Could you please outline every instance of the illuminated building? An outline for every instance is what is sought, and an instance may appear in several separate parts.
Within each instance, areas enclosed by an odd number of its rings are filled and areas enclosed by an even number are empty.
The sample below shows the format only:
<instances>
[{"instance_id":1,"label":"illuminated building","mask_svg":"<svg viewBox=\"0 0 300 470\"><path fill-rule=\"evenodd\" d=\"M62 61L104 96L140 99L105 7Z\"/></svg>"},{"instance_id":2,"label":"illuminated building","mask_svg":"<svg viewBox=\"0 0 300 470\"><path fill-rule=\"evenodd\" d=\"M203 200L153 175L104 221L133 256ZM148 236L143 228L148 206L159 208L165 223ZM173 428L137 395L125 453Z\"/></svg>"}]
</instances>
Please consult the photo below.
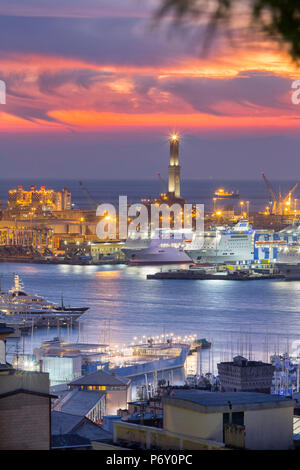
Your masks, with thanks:
<instances>
[{"instance_id":1,"label":"illuminated building","mask_svg":"<svg viewBox=\"0 0 300 470\"><path fill-rule=\"evenodd\" d=\"M8 208L13 211L22 212L28 212L33 216L37 212L45 212L54 211L71 210L71 192L65 188L61 191L56 192L52 189L46 189L46 187L42 186L38 190L35 185L31 185L29 190L24 190L22 186L18 186L18 188L9 190Z\"/></svg>"}]
</instances>

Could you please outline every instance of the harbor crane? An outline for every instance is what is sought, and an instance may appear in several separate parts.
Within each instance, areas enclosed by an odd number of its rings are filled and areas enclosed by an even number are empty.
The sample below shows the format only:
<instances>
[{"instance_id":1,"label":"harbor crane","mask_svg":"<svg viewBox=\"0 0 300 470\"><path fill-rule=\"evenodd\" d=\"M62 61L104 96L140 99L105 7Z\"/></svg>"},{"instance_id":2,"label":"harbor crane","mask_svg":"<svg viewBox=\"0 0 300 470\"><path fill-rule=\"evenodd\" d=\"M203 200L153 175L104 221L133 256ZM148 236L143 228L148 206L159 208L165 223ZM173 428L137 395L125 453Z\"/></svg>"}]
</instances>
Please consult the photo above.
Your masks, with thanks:
<instances>
[{"instance_id":1,"label":"harbor crane","mask_svg":"<svg viewBox=\"0 0 300 470\"><path fill-rule=\"evenodd\" d=\"M267 187L270 197L270 202L271 208L270 213L274 215L283 215L287 213L291 212L292 200L292 195L298 186L298 182L291 188L285 197L282 196L280 185L278 192L278 198L276 195L270 183L264 173L261 174Z\"/></svg>"},{"instance_id":2,"label":"harbor crane","mask_svg":"<svg viewBox=\"0 0 300 470\"><path fill-rule=\"evenodd\" d=\"M162 188L164 192L164 194L167 194L168 191L164 182L163 178L162 178L160 173L158 172L157 174L159 178Z\"/></svg>"},{"instance_id":3,"label":"harbor crane","mask_svg":"<svg viewBox=\"0 0 300 470\"><path fill-rule=\"evenodd\" d=\"M264 180L268 190L270 197L270 203L273 204L272 208L271 213L276 213L277 205L277 199L275 194L273 190L271 185L265 175L263 171L262 174L262 176Z\"/></svg>"},{"instance_id":4,"label":"harbor crane","mask_svg":"<svg viewBox=\"0 0 300 470\"><path fill-rule=\"evenodd\" d=\"M79 181L79 184L90 206L91 210L96 210L97 208L97 204L92 198L90 194L86 188L85 187L82 181Z\"/></svg>"}]
</instances>

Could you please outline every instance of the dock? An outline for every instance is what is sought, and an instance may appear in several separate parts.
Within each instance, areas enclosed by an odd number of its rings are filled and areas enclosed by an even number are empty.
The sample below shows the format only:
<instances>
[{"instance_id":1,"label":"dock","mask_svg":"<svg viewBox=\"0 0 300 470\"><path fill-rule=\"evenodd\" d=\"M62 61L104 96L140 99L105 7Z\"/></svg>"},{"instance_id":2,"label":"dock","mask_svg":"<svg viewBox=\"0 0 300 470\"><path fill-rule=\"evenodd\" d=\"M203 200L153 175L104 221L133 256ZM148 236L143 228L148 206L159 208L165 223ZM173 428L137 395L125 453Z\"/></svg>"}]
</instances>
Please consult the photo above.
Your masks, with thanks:
<instances>
[{"instance_id":1,"label":"dock","mask_svg":"<svg viewBox=\"0 0 300 470\"><path fill-rule=\"evenodd\" d=\"M164 271L158 272L154 274L148 274L146 279L166 280L164 279L171 280L217 280L240 281L260 280L281 279L285 279L285 276L281 274L251 274L239 272L230 273L226 274L215 274L207 273L197 270L188 269L184 270L174 270Z\"/></svg>"}]
</instances>

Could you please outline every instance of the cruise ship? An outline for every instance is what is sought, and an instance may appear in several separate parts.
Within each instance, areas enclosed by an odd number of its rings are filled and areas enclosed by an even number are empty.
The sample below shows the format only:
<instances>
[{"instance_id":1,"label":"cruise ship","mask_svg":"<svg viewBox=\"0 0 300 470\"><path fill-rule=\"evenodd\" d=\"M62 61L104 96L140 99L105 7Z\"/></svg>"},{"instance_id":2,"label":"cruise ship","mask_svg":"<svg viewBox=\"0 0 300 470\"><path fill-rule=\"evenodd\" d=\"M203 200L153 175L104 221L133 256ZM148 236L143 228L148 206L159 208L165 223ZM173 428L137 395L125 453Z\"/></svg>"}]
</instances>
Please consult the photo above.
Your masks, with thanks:
<instances>
[{"instance_id":1,"label":"cruise ship","mask_svg":"<svg viewBox=\"0 0 300 470\"><path fill-rule=\"evenodd\" d=\"M122 250L128 260L130 265L144 265L167 264L190 264L192 261L190 257L185 253L184 249L187 243L191 241L192 233L189 231L180 230L172 232L169 231L159 230L159 233L155 232L151 234L151 232L147 231L143 233L139 232L128 233L129 235Z\"/></svg>"},{"instance_id":2,"label":"cruise ship","mask_svg":"<svg viewBox=\"0 0 300 470\"><path fill-rule=\"evenodd\" d=\"M192 241L184 251L189 255L196 264L218 263L250 263L254 258L254 231L249 223L246 219L241 219L238 223L231 228L228 227L218 226L211 230L205 231L204 234L194 233Z\"/></svg>"}]
</instances>

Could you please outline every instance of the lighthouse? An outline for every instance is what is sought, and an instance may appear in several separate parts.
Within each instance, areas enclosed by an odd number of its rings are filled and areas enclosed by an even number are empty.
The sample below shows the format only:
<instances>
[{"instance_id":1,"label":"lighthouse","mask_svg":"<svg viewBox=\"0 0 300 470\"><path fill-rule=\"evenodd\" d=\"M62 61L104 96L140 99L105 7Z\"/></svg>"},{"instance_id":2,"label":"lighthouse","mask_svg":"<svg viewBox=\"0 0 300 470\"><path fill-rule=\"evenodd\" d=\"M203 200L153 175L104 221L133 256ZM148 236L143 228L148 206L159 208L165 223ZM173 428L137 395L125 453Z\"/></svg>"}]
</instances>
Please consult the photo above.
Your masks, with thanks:
<instances>
[{"instance_id":1,"label":"lighthouse","mask_svg":"<svg viewBox=\"0 0 300 470\"><path fill-rule=\"evenodd\" d=\"M168 184L168 193L173 194L175 198L181 198L180 191L180 174L181 168L179 164L179 136L176 134L172 134L169 141L170 143L170 158L168 170L169 181Z\"/></svg>"}]
</instances>

